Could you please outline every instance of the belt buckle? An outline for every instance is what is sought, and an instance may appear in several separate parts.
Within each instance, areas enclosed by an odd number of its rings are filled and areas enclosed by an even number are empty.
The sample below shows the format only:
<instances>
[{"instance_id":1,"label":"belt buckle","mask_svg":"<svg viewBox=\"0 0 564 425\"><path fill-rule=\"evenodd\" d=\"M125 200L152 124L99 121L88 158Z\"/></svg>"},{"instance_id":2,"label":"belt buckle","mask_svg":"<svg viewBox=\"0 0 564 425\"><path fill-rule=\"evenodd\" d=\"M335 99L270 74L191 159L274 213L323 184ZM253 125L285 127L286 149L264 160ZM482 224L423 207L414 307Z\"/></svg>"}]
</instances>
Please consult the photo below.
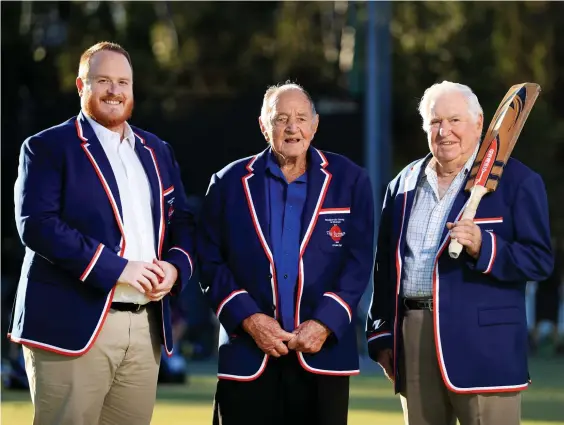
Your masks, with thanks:
<instances>
[{"instance_id":1,"label":"belt buckle","mask_svg":"<svg viewBox=\"0 0 564 425\"><path fill-rule=\"evenodd\" d=\"M425 308L432 312L433 310L433 299L429 300L422 301L424 308Z\"/></svg>"}]
</instances>

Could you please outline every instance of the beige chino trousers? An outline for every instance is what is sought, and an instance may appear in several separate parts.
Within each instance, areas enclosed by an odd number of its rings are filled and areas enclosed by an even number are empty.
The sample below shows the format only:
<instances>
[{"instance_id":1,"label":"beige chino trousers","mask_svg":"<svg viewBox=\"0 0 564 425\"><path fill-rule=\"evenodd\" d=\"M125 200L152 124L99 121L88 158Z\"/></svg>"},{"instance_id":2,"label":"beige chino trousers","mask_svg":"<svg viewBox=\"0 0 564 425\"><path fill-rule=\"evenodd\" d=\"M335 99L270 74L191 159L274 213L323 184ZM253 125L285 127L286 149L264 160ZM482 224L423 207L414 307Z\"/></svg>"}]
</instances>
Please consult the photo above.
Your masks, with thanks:
<instances>
[{"instance_id":1,"label":"beige chino trousers","mask_svg":"<svg viewBox=\"0 0 564 425\"><path fill-rule=\"evenodd\" d=\"M146 308L138 312L126 312L110 310L99 336L89 351L84 355L73 357L62 355L37 348L23 347L24 357L34 411L33 425L150 425L156 397L156 390L161 350L159 331L154 312Z\"/></svg>"}]
</instances>

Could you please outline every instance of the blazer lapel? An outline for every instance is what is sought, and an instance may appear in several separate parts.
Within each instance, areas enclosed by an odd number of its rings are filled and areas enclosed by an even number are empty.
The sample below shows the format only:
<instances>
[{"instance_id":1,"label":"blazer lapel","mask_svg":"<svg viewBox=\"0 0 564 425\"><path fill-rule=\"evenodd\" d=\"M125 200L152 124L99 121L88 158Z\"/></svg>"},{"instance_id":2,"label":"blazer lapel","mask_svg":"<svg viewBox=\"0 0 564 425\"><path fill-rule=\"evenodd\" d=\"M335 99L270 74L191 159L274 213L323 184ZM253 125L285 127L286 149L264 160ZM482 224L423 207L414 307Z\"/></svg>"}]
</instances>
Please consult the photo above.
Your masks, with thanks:
<instances>
[{"instance_id":1,"label":"blazer lapel","mask_svg":"<svg viewBox=\"0 0 564 425\"><path fill-rule=\"evenodd\" d=\"M157 258L161 259L162 250L164 239L164 200L162 180L159 169L157 158L153 149L147 145L144 139L135 132L136 143L135 141L135 149L138 156L147 176L150 185L153 203L152 208L153 226L155 237L155 247Z\"/></svg>"},{"instance_id":2,"label":"blazer lapel","mask_svg":"<svg viewBox=\"0 0 564 425\"><path fill-rule=\"evenodd\" d=\"M248 173L242 178L243 186L249 211L258 237L269 260L273 262L272 252L270 248L269 221L268 212L266 206L266 182L265 175L266 160L269 148L251 158L246 167Z\"/></svg>"},{"instance_id":3,"label":"blazer lapel","mask_svg":"<svg viewBox=\"0 0 564 425\"><path fill-rule=\"evenodd\" d=\"M407 229L417 190L417 184L424 170L423 164L424 165L431 154L412 166L407 172L403 184L403 199L401 203L396 204L401 210L394 216L402 217L399 228L400 230L399 251L400 258L403 258L405 250Z\"/></svg>"},{"instance_id":4,"label":"blazer lapel","mask_svg":"<svg viewBox=\"0 0 564 425\"><path fill-rule=\"evenodd\" d=\"M316 225L320 209L321 209L333 175L326 169L328 162L322 152L314 148L310 147L308 154L310 162L310 166L308 170L308 179L307 196L302 221L300 252L300 256L302 256L307 246L310 237Z\"/></svg>"},{"instance_id":5,"label":"blazer lapel","mask_svg":"<svg viewBox=\"0 0 564 425\"><path fill-rule=\"evenodd\" d=\"M78 139L80 139L82 148L87 156L97 175L108 197L110 203L114 212L115 217L123 237L123 212L117 182L110 163L104 150L94 131L81 111L75 121Z\"/></svg>"}]
</instances>

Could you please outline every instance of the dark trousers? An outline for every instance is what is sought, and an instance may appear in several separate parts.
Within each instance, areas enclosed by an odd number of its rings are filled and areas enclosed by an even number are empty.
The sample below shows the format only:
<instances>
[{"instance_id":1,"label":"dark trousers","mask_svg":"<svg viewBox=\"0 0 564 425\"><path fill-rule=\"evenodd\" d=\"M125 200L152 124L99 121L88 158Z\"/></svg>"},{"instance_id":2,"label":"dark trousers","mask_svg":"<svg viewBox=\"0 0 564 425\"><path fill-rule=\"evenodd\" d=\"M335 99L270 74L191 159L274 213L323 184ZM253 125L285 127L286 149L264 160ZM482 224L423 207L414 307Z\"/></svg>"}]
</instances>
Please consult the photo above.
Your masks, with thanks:
<instances>
[{"instance_id":1,"label":"dark trousers","mask_svg":"<svg viewBox=\"0 0 564 425\"><path fill-rule=\"evenodd\" d=\"M349 394L349 377L312 374L301 367L294 351L280 358L269 358L266 369L260 377L255 380L246 382L219 379L215 396L213 425L347 425Z\"/></svg>"}]
</instances>

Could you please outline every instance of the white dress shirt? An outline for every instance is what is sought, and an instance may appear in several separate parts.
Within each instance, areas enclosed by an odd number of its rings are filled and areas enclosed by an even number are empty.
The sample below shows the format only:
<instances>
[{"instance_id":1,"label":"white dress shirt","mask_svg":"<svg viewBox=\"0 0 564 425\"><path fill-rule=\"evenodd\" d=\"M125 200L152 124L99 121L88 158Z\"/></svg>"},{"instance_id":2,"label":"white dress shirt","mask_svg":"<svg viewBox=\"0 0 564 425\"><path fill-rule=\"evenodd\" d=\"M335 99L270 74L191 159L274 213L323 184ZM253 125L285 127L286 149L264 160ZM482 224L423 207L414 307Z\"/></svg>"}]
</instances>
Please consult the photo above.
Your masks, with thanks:
<instances>
[{"instance_id":1,"label":"white dress shirt","mask_svg":"<svg viewBox=\"0 0 564 425\"><path fill-rule=\"evenodd\" d=\"M435 167L436 163L433 158L429 160L422 174L417 186L416 193L406 233L406 248L404 261L403 286L403 296L409 298L432 298L433 280L433 273L436 255L441 241L441 237L454 201L472 166L479 149L479 144L472 156L468 159L463 168L455 178L441 199L439 195L438 179Z\"/></svg>"},{"instance_id":2,"label":"white dress shirt","mask_svg":"<svg viewBox=\"0 0 564 425\"><path fill-rule=\"evenodd\" d=\"M156 258L155 249L154 228L152 214L152 200L150 184L142 164L135 150L135 137L130 126L125 122L124 140L120 142L120 135L104 127L83 112L92 127L106 154L117 182L122 209L123 227L126 244L123 258L134 261L142 261L151 263ZM145 304L150 301L146 296L127 284L118 284L114 296L113 302L123 302Z\"/></svg>"}]
</instances>

